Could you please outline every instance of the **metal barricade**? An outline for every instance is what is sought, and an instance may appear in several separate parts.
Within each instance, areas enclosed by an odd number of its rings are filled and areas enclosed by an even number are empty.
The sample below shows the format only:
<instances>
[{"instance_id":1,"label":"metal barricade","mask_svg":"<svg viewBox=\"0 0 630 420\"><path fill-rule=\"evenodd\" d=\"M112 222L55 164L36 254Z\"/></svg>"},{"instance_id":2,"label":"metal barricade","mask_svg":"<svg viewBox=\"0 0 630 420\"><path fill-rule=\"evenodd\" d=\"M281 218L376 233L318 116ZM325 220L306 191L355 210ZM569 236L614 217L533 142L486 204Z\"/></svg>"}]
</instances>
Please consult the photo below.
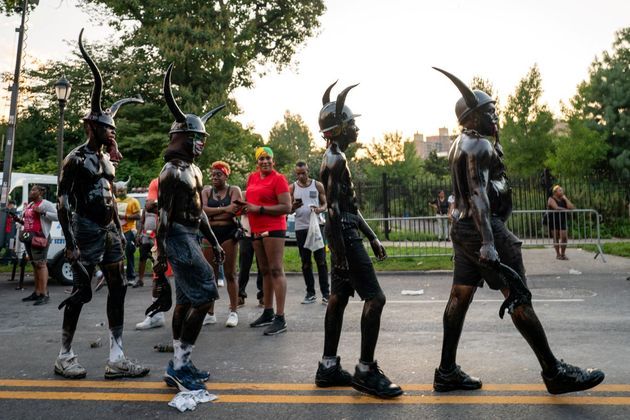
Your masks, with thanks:
<instances>
[{"instance_id":1,"label":"metal barricade","mask_svg":"<svg viewBox=\"0 0 630 420\"><path fill-rule=\"evenodd\" d=\"M601 217L598 212L592 209L574 209L569 211L555 210L514 210L507 223L507 227L518 237L523 241L523 247L560 246L574 247L586 244L591 244L597 247L595 258L601 254L602 261L606 262L601 245L600 230ZM450 223L447 217L439 216L431 217L406 217L372 218L366 219L381 241L386 248L389 257L395 258L404 257L419 257L452 256L452 246L449 240ZM567 243L562 243L561 238L566 231Z\"/></svg>"}]
</instances>

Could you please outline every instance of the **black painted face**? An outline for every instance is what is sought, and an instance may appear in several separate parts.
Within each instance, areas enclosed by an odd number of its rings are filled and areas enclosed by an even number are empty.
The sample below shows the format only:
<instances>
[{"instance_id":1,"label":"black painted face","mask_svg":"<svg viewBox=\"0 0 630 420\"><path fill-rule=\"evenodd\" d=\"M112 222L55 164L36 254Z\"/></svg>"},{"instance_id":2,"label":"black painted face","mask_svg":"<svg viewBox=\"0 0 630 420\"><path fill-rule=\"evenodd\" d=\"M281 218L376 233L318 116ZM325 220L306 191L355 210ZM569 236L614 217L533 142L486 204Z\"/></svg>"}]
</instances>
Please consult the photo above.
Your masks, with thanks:
<instances>
[{"instance_id":1,"label":"black painted face","mask_svg":"<svg viewBox=\"0 0 630 420\"><path fill-rule=\"evenodd\" d=\"M476 127L477 131L482 135L489 136L496 136L498 129L498 117L496 114L495 104L489 103L480 108L477 112L478 114L478 127Z\"/></svg>"},{"instance_id":2,"label":"black painted face","mask_svg":"<svg viewBox=\"0 0 630 420\"><path fill-rule=\"evenodd\" d=\"M188 132L187 135L188 143L191 147L192 155L196 158L200 156L203 152L205 145L206 135L202 133L196 132Z\"/></svg>"},{"instance_id":3,"label":"black painted face","mask_svg":"<svg viewBox=\"0 0 630 420\"><path fill-rule=\"evenodd\" d=\"M344 150L351 144L357 141L359 129L356 125L354 118L346 123L346 125L338 139L338 143L342 150Z\"/></svg>"},{"instance_id":4,"label":"black painted face","mask_svg":"<svg viewBox=\"0 0 630 420\"><path fill-rule=\"evenodd\" d=\"M115 143L116 137L116 130L114 127L104 124L96 123L94 124L95 128L94 133L99 144L102 144L106 146L109 146Z\"/></svg>"}]
</instances>

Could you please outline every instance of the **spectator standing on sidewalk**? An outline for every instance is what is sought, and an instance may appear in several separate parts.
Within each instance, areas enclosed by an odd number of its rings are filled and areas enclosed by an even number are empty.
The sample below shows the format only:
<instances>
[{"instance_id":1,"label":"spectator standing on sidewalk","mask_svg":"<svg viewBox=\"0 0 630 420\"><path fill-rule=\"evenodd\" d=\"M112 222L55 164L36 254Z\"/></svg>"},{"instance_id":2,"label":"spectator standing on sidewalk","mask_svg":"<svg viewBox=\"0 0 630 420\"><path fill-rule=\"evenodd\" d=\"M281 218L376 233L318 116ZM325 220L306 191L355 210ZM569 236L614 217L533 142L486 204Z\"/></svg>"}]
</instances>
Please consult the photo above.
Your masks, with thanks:
<instances>
[{"instance_id":1,"label":"spectator standing on sidewalk","mask_svg":"<svg viewBox=\"0 0 630 420\"><path fill-rule=\"evenodd\" d=\"M239 241L239 275L238 279L239 285L239 296L238 307L245 306L245 300L248 296L246 292L246 288L249 281L251 267L255 257L251 229L247 215L243 213L240 219L243 231L243 235ZM257 279L256 283L257 289L257 299L260 307L264 307L263 296L263 278L262 271L259 267L256 260L257 274ZM246 193L243 191L243 200L246 200Z\"/></svg>"},{"instance_id":2,"label":"spectator standing on sidewalk","mask_svg":"<svg viewBox=\"0 0 630 420\"><path fill-rule=\"evenodd\" d=\"M313 254L317 267L320 290L322 295L322 303L327 304L330 291L325 247L313 252L309 249L304 247L309 229L311 213L317 214L321 229L324 222L321 213L327 210L326 194L322 183L310 178L308 166L304 161L297 161L294 171L297 180L289 186L292 202L292 209L295 213L295 234L302 265L302 271L306 285L306 295L301 304L315 303L317 299L315 289L311 254Z\"/></svg>"},{"instance_id":3,"label":"spectator standing on sidewalk","mask_svg":"<svg viewBox=\"0 0 630 420\"><path fill-rule=\"evenodd\" d=\"M14 200L9 200L6 207L5 211L7 215L5 227L5 236L4 243L1 247L5 249L4 259L8 261L16 258L15 252L13 251L12 240L15 240L16 232L16 221L18 217L16 213L15 202Z\"/></svg>"},{"instance_id":4,"label":"spectator standing on sidewalk","mask_svg":"<svg viewBox=\"0 0 630 420\"><path fill-rule=\"evenodd\" d=\"M548 209L553 211L550 220L548 220L550 232L553 238L554 244L554 248L556 252L556 259L561 260L568 260L565 254L566 249L566 245L568 241L567 228L567 216L566 212L576 207L573 204L566 196L563 189L560 185L555 185L552 189L552 196L548 198L547 207Z\"/></svg>"},{"instance_id":5,"label":"spectator standing on sidewalk","mask_svg":"<svg viewBox=\"0 0 630 420\"><path fill-rule=\"evenodd\" d=\"M49 275L47 265L47 257L50 240L50 230L52 221L58 221L56 208L54 204L43 198L45 194L45 188L35 184L31 189L29 195L29 203L24 210L21 222L24 225L23 234L28 239L23 241L25 248L34 270L35 290L30 296L22 299L24 301L34 301L34 305L41 305L49 302L49 297L47 285ZM38 244L37 241L33 242L34 237L45 238L43 242Z\"/></svg>"},{"instance_id":6,"label":"spectator standing on sidewalk","mask_svg":"<svg viewBox=\"0 0 630 420\"><path fill-rule=\"evenodd\" d=\"M291 211L291 201L288 184L286 178L274 169L273 150L269 147L259 147L255 153L257 170L249 176L247 184L247 200L245 209L248 215L254 242L254 249L259 266L263 273L264 307L263 314L249 326L252 327L268 326L264 331L264 335L275 335L285 332L287 328L284 311L286 298L287 284L283 266L284 249L287 225L285 216ZM274 314L274 296L276 301L276 313Z\"/></svg>"},{"instance_id":7,"label":"spectator standing on sidewalk","mask_svg":"<svg viewBox=\"0 0 630 420\"><path fill-rule=\"evenodd\" d=\"M225 253L225 260L222 264L229 297L229 313L225 327L236 327L238 323L237 307L238 303L238 284L236 278L236 263L238 251L238 242L239 226L236 219L236 213L240 213L240 206L234 202L242 200L241 191L239 187L227 183L231 170L228 163L221 161L216 161L211 164L211 173L212 185L204 188L201 194L203 209L207 216L211 227L218 241ZM220 266L216 262L213 250L208 241L203 239L203 252L206 259L212 266L215 273L219 273ZM214 301L204 320L204 324L216 323L216 317L214 313Z\"/></svg>"},{"instance_id":8,"label":"spectator standing on sidewalk","mask_svg":"<svg viewBox=\"0 0 630 420\"><path fill-rule=\"evenodd\" d=\"M126 241L125 249L126 267L126 275L127 283L133 287L136 287L135 261L136 241L136 236L137 232L136 223L141 217L141 207L139 201L132 197L127 196L128 185L130 178L126 181L120 181L114 183L118 213L123 234Z\"/></svg>"},{"instance_id":9,"label":"spectator standing on sidewalk","mask_svg":"<svg viewBox=\"0 0 630 420\"><path fill-rule=\"evenodd\" d=\"M448 225L449 203L448 199L446 198L444 190L439 190L437 198L429 203L434 210L437 218L438 234L438 240L448 240L449 235L448 232Z\"/></svg>"}]
</instances>

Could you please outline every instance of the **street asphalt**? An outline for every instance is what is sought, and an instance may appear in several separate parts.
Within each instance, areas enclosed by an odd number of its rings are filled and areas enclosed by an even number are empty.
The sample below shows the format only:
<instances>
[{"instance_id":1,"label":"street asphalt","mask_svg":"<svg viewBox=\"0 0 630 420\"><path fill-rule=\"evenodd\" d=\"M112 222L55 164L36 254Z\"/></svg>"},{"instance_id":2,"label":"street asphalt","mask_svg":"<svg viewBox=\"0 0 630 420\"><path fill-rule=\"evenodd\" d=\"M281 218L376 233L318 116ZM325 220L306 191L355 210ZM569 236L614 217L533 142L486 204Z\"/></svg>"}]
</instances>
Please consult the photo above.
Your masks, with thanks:
<instances>
[{"instance_id":1,"label":"street asphalt","mask_svg":"<svg viewBox=\"0 0 630 420\"><path fill-rule=\"evenodd\" d=\"M456 418L509 419L524 418L630 418L630 280L630 259L606 255L606 264L590 253L570 248L568 261L556 261L552 249L524 250L524 258L535 307L557 357L582 367L599 367L607 373L605 382L592 390L555 397L545 391L534 355L508 318L499 320L500 293L484 288L479 290L469 311L460 344L458 362L466 372L480 377L485 384L480 391L439 394L432 392L433 371L439 362L442 336L442 315L451 284L451 273L380 273L379 278L388 300L384 311L376 356L383 371L406 391L404 397L386 402L346 388L321 390L314 387L314 375L322 353L324 304L301 305L305 287L301 275L288 275L287 333L272 337L262 336L262 331L248 326L261 312L252 298L239 310L240 324L231 330L223 326L227 317L227 291L223 287L217 306L218 324L204 326L192 356L197 366L210 370L212 377L206 386L219 400L198 406L195 411L182 414L166 404L176 393L160 380L171 354L153 351L154 345L170 343L170 329L165 327L144 331L134 330L150 301L150 287L127 290L124 345L126 355L151 367L151 373L143 379L106 381L102 376L108 353L108 332L105 311L107 288L100 290L83 310L73 348L88 371L86 379L67 381L53 374L53 363L59 350L62 313L56 305L67 296L65 286L50 284L51 303L37 307L20 300L32 292L32 278L27 277L24 290L18 290L5 274L0 279L0 351L3 356L0 368L0 419L208 418L362 418L424 418L433 419ZM347 307L339 353L344 367L352 372L359 356L361 302L355 298ZM251 282L247 293L255 297L255 281ZM412 296L402 291L421 291ZM90 346L100 340L102 347Z\"/></svg>"}]
</instances>

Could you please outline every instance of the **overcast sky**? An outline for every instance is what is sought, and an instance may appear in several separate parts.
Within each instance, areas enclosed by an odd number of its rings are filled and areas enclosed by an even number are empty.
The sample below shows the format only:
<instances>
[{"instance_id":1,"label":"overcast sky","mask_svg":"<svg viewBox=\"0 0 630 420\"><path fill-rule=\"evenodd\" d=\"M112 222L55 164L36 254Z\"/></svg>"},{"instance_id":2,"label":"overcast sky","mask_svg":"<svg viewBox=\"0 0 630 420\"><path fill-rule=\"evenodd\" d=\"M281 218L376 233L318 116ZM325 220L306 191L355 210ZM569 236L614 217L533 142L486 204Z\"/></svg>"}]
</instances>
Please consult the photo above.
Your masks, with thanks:
<instances>
[{"instance_id":1,"label":"overcast sky","mask_svg":"<svg viewBox=\"0 0 630 420\"><path fill-rule=\"evenodd\" d=\"M308 40L295 57L296 64L279 74L270 74L257 81L254 89L238 89L233 95L243 110L238 120L249 125L266 138L274 122L282 120L285 110L300 114L318 139L317 119L323 92L330 83L338 79L339 90L350 84L361 82L348 96L346 103L355 113L359 113L360 140L379 138L386 132L401 131L404 137L411 137L415 131L435 135L439 127L456 128L454 105L460 94L447 78L433 70L431 66L444 68L468 83L476 74L491 81L503 104L518 82L536 62L543 78L544 101L557 113L560 101L567 101L575 92L577 84L587 77L589 65L598 54L611 48L615 31L630 25L630 0L509 0L452 0L430 1L406 0L336 0L326 2L327 7L318 36ZM30 60L63 59L72 51L65 41L75 42L81 27L86 26L85 37L91 41L106 37L112 31L89 22L76 5L76 0L42 0L30 17L26 51ZM14 71L17 38L14 28L19 26L19 17L0 17L0 71ZM5 116L9 96L5 86L1 86L0 108Z\"/></svg>"}]
</instances>

